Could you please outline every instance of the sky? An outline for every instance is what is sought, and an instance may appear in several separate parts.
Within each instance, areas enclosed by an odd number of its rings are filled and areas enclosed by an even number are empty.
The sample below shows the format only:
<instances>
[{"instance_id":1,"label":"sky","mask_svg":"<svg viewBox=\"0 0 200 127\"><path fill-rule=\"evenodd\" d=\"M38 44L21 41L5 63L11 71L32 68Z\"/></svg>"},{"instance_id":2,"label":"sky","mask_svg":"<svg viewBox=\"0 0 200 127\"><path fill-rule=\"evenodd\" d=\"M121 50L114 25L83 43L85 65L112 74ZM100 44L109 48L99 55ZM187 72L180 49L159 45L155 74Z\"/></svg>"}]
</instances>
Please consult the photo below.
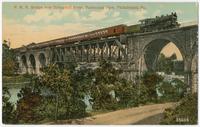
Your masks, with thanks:
<instances>
[{"instance_id":1,"label":"sky","mask_svg":"<svg viewBox=\"0 0 200 127\"><path fill-rule=\"evenodd\" d=\"M3 40L7 40L11 42L11 47L15 48L35 42L36 43L67 36L89 31L102 28L120 24L124 24L129 25L137 24L139 20L146 18L151 18L156 16L169 14L172 12L176 12L178 16L178 20L180 23L194 21L198 20L198 3L45 3L34 3L4 2L2 6L3 24ZM163 50L165 54L169 56L175 52L178 56L177 57L181 57L180 53L173 44L169 43Z\"/></svg>"}]
</instances>

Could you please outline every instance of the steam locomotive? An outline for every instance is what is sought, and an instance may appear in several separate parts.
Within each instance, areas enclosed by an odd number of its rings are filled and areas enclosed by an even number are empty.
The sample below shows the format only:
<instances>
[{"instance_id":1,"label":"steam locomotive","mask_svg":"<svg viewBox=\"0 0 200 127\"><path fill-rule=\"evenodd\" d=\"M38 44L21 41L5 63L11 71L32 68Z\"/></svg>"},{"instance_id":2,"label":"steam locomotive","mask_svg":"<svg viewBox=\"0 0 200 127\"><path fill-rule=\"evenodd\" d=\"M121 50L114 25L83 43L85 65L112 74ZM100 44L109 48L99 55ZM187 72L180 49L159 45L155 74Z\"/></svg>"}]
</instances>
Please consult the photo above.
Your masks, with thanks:
<instances>
[{"instance_id":1,"label":"steam locomotive","mask_svg":"<svg viewBox=\"0 0 200 127\"><path fill-rule=\"evenodd\" d=\"M142 20L140 20L140 27L142 31L143 32L158 31L160 30L173 28L178 27L181 25L179 24L178 24L177 20L177 16L176 11L174 14L172 11L171 15L165 15L167 16L161 15L160 17L156 16L155 18L149 18Z\"/></svg>"},{"instance_id":2,"label":"steam locomotive","mask_svg":"<svg viewBox=\"0 0 200 127\"><path fill-rule=\"evenodd\" d=\"M149 18L141 20L139 20L140 23L135 25L127 26L123 24L106 28L96 30L89 32L84 33L66 37L48 41L36 44L31 46L31 48L40 48L48 46L62 45L65 44L81 42L83 41L90 40L98 39L103 38L117 36L121 34L140 33L158 31L167 29L176 28L180 26L180 25L177 21L177 14L172 12L170 15L165 15L157 16L154 18Z\"/></svg>"}]
</instances>

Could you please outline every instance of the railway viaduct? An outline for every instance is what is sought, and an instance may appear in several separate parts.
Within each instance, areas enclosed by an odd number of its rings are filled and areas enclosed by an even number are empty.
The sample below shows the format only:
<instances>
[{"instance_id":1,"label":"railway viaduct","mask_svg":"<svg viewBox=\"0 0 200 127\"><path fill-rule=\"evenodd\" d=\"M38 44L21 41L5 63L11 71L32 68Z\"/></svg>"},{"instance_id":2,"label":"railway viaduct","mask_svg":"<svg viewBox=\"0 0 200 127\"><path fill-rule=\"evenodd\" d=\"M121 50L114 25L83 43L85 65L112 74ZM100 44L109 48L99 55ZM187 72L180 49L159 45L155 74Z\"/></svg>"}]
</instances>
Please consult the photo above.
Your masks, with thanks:
<instances>
[{"instance_id":1,"label":"railway viaduct","mask_svg":"<svg viewBox=\"0 0 200 127\"><path fill-rule=\"evenodd\" d=\"M35 44L32 44L15 49L17 55L17 59L19 64L19 73L27 73L40 74L40 68L52 63L57 63L60 65L64 66L69 63L76 63L80 66L84 66L91 67L97 66L100 60L105 59L110 61L120 69L123 70L122 76L126 77L129 80L135 80L136 75L141 75L144 71L149 70L155 70L156 66L157 59L163 47L170 42L174 43L180 51L182 55L184 63L185 82L188 86L192 92L197 92L198 66L198 25L191 25L167 30L133 34L123 34L119 36L112 37L80 42L78 42L71 44L58 45L54 46L49 46L41 48ZM56 40L51 40L56 43L64 40L60 39ZM34 45L38 48L30 48Z\"/></svg>"}]
</instances>

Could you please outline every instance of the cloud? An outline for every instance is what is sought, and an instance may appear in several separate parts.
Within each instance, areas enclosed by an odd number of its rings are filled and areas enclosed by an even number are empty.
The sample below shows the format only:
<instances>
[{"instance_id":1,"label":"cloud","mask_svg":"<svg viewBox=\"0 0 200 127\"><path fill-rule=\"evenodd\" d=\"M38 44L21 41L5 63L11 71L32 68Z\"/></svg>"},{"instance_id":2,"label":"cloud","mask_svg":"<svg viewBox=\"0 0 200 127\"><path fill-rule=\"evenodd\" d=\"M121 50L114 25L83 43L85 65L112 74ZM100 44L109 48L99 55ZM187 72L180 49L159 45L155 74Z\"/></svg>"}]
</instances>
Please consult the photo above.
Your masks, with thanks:
<instances>
[{"instance_id":1,"label":"cloud","mask_svg":"<svg viewBox=\"0 0 200 127\"><path fill-rule=\"evenodd\" d=\"M104 8L104 9L96 11L94 11L90 12L88 17L82 17L82 20L87 21L96 21L105 19L108 15L107 15L109 11L109 9L108 8Z\"/></svg>"},{"instance_id":2,"label":"cloud","mask_svg":"<svg viewBox=\"0 0 200 127\"><path fill-rule=\"evenodd\" d=\"M76 20L80 18L78 17L80 17L78 12L71 10L53 10L43 9L39 9L37 10L36 10L34 14L32 14L25 16L23 20L28 23L32 23L43 22L48 23L55 20L61 20L63 18L68 17L72 18Z\"/></svg>"},{"instance_id":3,"label":"cloud","mask_svg":"<svg viewBox=\"0 0 200 127\"><path fill-rule=\"evenodd\" d=\"M129 12L130 15L135 16L137 19L144 19L145 18L145 14L148 12L145 9L140 9L135 11L135 12L132 12L133 11ZM132 13L131 12L132 12Z\"/></svg>"},{"instance_id":4,"label":"cloud","mask_svg":"<svg viewBox=\"0 0 200 127\"><path fill-rule=\"evenodd\" d=\"M114 16L114 18L119 16L120 14L120 12L114 12L112 16L113 18Z\"/></svg>"},{"instance_id":5,"label":"cloud","mask_svg":"<svg viewBox=\"0 0 200 127\"><path fill-rule=\"evenodd\" d=\"M28 43L34 42L36 43L45 41L62 37L66 37L70 35L76 34L93 30L97 29L97 27L93 25L80 23L66 23L63 25L48 25L44 27L24 24L17 24L17 23L4 18L3 27L3 38L4 40L8 40L8 38L11 42L11 47L14 48L21 47L19 46L30 44Z\"/></svg>"},{"instance_id":6,"label":"cloud","mask_svg":"<svg viewBox=\"0 0 200 127\"><path fill-rule=\"evenodd\" d=\"M178 15L182 15L184 13L183 10L177 10L175 11Z\"/></svg>"},{"instance_id":7,"label":"cloud","mask_svg":"<svg viewBox=\"0 0 200 127\"><path fill-rule=\"evenodd\" d=\"M138 9L140 10L133 11L129 11L128 13L130 20L130 21L125 22L128 24L132 23L131 24L139 23L137 22L140 20L146 18L147 11L144 9Z\"/></svg>"},{"instance_id":8,"label":"cloud","mask_svg":"<svg viewBox=\"0 0 200 127\"><path fill-rule=\"evenodd\" d=\"M161 10L156 10L152 15L153 18L157 16L160 16L161 14Z\"/></svg>"},{"instance_id":9,"label":"cloud","mask_svg":"<svg viewBox=\"0 0 200 127\"><path fill-rule=\"evenodd\" d=\"M74 20L75 21L86 21L84 22L93 21L97 21L105 19L108 15L109 10L108 8L104 8L104 9L93 11L92 11L87 15L89 16L84 16L82 15L80 16L79 12L75 11L77 10L56 10L40 9L36 10L33 14L26 15L23 19L26 23L36 23L40 22L49 23L53 21L62 20L63 18L70 17L70 19ZM117 17L119 14L119 12L116 12L112 15L115 17ZM82 9L81 11L83 11Z\"/></svg>"}]
</instances>

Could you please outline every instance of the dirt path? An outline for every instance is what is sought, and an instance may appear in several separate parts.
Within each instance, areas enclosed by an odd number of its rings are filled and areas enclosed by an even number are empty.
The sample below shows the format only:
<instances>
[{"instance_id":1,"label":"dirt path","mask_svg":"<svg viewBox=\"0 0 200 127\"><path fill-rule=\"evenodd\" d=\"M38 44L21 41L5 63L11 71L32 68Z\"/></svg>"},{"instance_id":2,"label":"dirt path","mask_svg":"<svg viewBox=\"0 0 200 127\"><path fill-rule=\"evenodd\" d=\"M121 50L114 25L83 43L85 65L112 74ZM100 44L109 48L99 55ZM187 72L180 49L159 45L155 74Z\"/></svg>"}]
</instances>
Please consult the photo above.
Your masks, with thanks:
<instances>
[{"instance_id":1,"label":"dirt path","mask_svg":"<svg viewBox=\"0 0 200 127\"><path fill-rule=\"evenodd\" d=\"M161 115L166 108L175 107L176 103L167 103L163 104L155 104L143 106L131 108L129 109L120 110L103 114L100 114L95 116L89 117L72 122L72 124L80 124L99 125L119 125L136 124L148 124L149 121L148 120L150 117L150 122L149 124L158 124L161 119L159 116L161 116ZM60 123L65 124L64 120ZM142 122L143 120L144 122L144 123Z\"/></svg>"},{"instance_id":2,"label":"dirt path","mask_svg":"<svg viewBox=\"0 0 200 127\"><path fill-rule=\"evenodd\" d=\"M168 103L164 104L157 104L144 106L133 108L123 110L119 110L117 111L104 114L97 115L92 117L86 118L83 123L86 124L115 124L113 125L120 124L133 124L138 122L142 120L151 116L153 116L162 113L166 108L173 107L174 105L174 103Z\"/></svg>"},{"instance_id":3,"label":"dirt path","mask_svg":"<svg viewBox=\"0 0 200 127\"><path fill-rule=\"evenodd\" d=\"M161 114L157 114L146 118L139 121L135 123L131 123L134 125L159 125L163 118L164 117L163 113L159 113Z\"/></svg>"}]
</instances>

